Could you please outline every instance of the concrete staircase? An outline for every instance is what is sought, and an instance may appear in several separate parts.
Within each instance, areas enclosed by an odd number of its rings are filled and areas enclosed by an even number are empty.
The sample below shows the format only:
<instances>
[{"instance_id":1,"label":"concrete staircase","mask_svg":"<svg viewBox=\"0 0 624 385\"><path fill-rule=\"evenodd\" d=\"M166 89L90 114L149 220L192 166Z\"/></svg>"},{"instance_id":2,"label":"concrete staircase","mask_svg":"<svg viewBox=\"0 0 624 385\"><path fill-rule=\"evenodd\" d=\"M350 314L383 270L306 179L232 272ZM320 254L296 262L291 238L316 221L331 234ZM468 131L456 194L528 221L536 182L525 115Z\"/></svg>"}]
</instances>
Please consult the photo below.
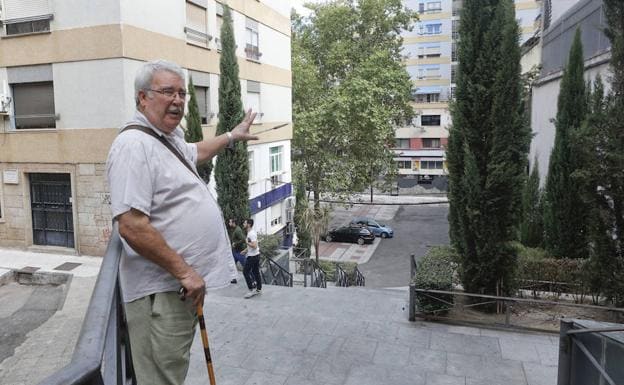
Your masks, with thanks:
<instances>
[{"instance_id":1,"label":"concrete staircase","mask_svg":"<svg viewBox=\"0 0 624 385\"><path fill-rule=\"evenodd\" d=\"M558 335L507 332L423 322L409 322L407 314L408 291L369 289L360 287L320 289L316 288L265 286L262 295L249 299L242 299L247 287L241 284L208 293L204 309L218 385L244 385L261 384L284 385L374 385L425 385L448 384L477 385L555 385L558 344ZM194 342L186 385L207 384L208 380L199 332Z\"/></svg>"}]
</instances>

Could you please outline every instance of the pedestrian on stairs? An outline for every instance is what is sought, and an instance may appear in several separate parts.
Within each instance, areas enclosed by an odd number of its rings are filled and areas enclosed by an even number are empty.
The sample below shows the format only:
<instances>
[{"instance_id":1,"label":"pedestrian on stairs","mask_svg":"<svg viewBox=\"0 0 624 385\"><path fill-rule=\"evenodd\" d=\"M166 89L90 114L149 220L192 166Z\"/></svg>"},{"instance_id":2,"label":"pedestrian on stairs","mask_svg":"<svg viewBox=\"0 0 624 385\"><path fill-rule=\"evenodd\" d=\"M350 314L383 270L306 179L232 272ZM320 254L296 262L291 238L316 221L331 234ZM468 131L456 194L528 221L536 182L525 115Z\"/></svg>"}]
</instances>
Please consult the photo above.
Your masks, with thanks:
<instances>
[{"instance_id":1,"label":"pedestrian on stairs","mask_svg":"<svg viewBox=\"0 0 624 385\"><path fill-rule=\"evenodd\" d=\"M260 250L257 237L257 233L253 228L254 223L253 219L246 219L242 225L247 233L246 241L247 247L243 254L246 252L247 257L243 272L249 291L243 298L249 298L261 294L262 286L262 282L260 272Z\"/></svg>"}]
</instances>

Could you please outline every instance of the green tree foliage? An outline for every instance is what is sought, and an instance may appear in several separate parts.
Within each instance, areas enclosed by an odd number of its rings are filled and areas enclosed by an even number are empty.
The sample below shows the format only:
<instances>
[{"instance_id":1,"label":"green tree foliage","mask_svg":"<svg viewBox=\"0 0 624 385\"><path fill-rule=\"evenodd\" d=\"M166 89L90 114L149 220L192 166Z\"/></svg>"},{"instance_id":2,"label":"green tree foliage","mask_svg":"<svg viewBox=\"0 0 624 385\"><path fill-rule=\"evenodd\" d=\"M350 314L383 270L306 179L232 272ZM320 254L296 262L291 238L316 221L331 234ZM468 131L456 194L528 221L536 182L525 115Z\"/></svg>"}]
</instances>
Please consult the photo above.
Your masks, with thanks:
<instances>
[{"instance_id":1,"label":"green tree foliage","mask_svg":"<svg viewBox=\"0 0 624 385\"><path fill-rule=\"evenodd\" d=\"M188 111L185 117L186 121L185 140L190 143L195 143L203 140L203 134L201 124L201 118L199 112L195 91L192 79L192 77L189 78L188 90L190 97L187 107ZM208 160L200 164L197 165L197 169L199 176L203 179L205 183L209 183L212 170L212 160Z\"/></svg>"},{"instance_id":2,"label":"green tree foliage","mask_svg":"<svg viewBox=\"0 0 624 385\"><path fill-rule=\"evenodd\" d=\"M544 213L545 245L547 250L556 257L564 258L584 258L588 256L587 243L587 234L585 218L587 208L582 199L580 193L582 188L577 181L573 181L572 174L581 167L578 157L579 153L574 150L573 137L580 128L587 115L587 99L586 88L583 76L584 72L583 50L580 35L580 30L577 30L570 52L569 60L562 79L558 100L558 109L555 123L556 131L554 146L551 153L548 174L546 182L544 198Z\"/></svg>"},{"instance_id":3,"label":"green tree foliage","mask_svg":"<svg viewBox=\"0 0 624 385\"><path fill-rule=\"evenodd\" d=\"M541 247L543 243L543 219L542 192L539 185L539 178L538 161L536 156L534 161L533 168L531 173L525 182L522 194L522 220L520 224L520 242L527 247Z\"/></svg>"},{"instance_id":4,"label":"green tree foliage","mask_svg":"<svg viewBox=\"0 0 624 385\"><path fill-rule=\"evenodd\" d=\"M605 14L607 18L607 28L605 32L611 42L611 92L606 95L600 76L596 79L590 105L590 110L586 125L576 138L582 166L574 175L577 181L586 181L584 195L590 210L584 218L587 222L590 244L590 267L592 289L600 293L618 306L624 306L624 112L624 3L617 0L604 0Z\"/></svg>"},{"instance_id":5,"label":"green tree foliage","mask_svg":"<svg viewBox=\"0 0 624 385\"><path fill-rule=\"evenodd\" d=\"M450 232L452 243L461 258L460 275L465 289L470 292L493 294L507 294L513 289L513 276L516 265L516 253L511 243L516 236L521 208L521 191L530 139L530 131L524 115L523 96L518 40L519 28L515 18L513 1L509 0L465 1L460 23L459 62L456 101L452 107L453 124L450 131L447 159L449 168Z\"/></svg>"},{"instance_id":6,"label":"green tree foliage","mask_svg":"<svg viewBox=\"0 0 624 385\"><path fill-rule=\"evenodd\" d=\"M249 174L247 146L246 142L237 142L232 150L223 151L217 158L215 169L215 178L217 186L218 202L223 212L224 218L236 218L240 223L250 215L248 185ZM228 6L224 4L223 24L220 32L222 48L220 62L219 99L219 120L217 125L216 134L220 135L230 131L241 122L244 116L239 79L239 69L235 52L236 48L232 24L231 12Z\"/></svg>"},{"instance_id":7,"label":"green tree foliage","mask_svg":"<svg viewBox=\"0 0 624 385\"><path fill-rule=\"evenodd\" d=\"M294 221L295 226L297 233L297 247L305 250L304 256L309 257L311 253L312 238L309 230L303 220L305 215L304 211L309 207L309 203L305 186L305 178L301 171L297 166L294 170L295 184L295 195L296 199Z\"/></svg>"},{"instance_id":8,"label":"green tree foliage","mask_svg":"<svg viewBox=\"0 0 624 385\"><path fill-rule=\"evenodd\" d=\"M292 41L294 148L295 160L301 164L316 207L323 193L332 193L343 197L350 191L361 191L371 182L371 169L377 172L392 172L395 168L391 148L394 142L394 129L397 124L411 120L413 112L410 105L411 93L411 81L402 64L400 31L411 27L415 14L403 7L401 0L340 0L329 3L313 5L313 13L308 23L295 14L292 15Z\"/></svg>"}]
</instances>

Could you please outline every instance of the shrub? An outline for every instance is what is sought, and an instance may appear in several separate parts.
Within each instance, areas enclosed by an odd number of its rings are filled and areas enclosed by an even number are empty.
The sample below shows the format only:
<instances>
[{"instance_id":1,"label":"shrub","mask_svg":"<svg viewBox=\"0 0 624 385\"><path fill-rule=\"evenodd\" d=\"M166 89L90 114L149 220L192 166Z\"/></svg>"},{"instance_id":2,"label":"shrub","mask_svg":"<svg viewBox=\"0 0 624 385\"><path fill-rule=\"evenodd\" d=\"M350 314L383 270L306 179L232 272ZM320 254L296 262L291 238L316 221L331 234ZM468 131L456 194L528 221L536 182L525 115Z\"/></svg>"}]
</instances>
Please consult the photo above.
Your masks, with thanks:
<instances>
[{"instance_id":1,"label":"shrub","mask_svg":"<svg viewBox=\"0 0 624 385\"><path fill-rule=\"evenodd\" d=\"M258 234L258 241L260 248L261 254L266 257L273 259L278 255L278 251L280 247L280 236L276 234Z\"/></svg>"},{"instance_id":2,"label":"shrub","mask_svg":"<svg viewBox=\"0 0 624 385\"><path fill-rule=\"evenodd\" d=\"M589 291L588 260L584 259L556 258L551 257L547 252L541 249L527 247L517 244L515 246L518 252L518 265L517 278L519 281L519 287L527 287L527 283L530 283L534 298L538 298L538 291L548 291L559 295L565 292L573 295L577 302L582 301Z\"/></svg>"},{"instance_id":3,"label":"shrub","mask_svg":"<svg viewBox=\"0 0 624 385\"><path fill-rule=\"evenodd\" d=\"M353 262L338 262L340 263L334 261L320 260L319 264L321 268L326 274L326 280L333 283L336 279L336 264L339 264L346 273L349 279L349 285L353 285L354 281L353 272L357 264Z\"/></svg>"},{"instance_id":4,"label":"shrub","mask_svg":"<svg viewBox=\"0 0 624 385\"><path fill-rule=\"evenodd\" d=\"M452 248L447 246L437 246L432 248L417 262L417 270L413 282L418 289L438 290L451 291L453 287L453 278L455 262L457 258ZM419 310L426 313L443 314L453 305L453 296L449 295L426 293L417 293L416 296Z\"/></svg>"}]
</instances>

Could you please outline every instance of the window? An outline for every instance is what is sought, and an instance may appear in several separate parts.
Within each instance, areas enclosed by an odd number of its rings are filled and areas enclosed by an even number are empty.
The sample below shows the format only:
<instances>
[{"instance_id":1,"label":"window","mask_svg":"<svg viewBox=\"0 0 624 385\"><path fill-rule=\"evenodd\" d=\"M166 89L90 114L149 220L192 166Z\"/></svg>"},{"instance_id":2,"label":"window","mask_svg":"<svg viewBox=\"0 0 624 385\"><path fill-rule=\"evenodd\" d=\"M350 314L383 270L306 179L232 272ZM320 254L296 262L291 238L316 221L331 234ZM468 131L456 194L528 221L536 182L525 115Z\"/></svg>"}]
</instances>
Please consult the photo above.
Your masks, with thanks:
<instances>
[{"instance_id":1,"label":"window","mask_svg":"<svg viewBox=\"0 0 624 385\"><path fill-rule=\"evenodd\" d=\"M440 139L438 138L423 138L422 140L423 148L440 148Z\"/></svg>"},{"instance_id":2,"label":"window","mask_svg":"<svg viewBox=\"0 0 624 385\"><path fill-rule=\"evenodd\" d=\"M17 0L6 0L2 2L2 24L7 27L5 28L6 35L21 35L37 33L44 33L50 31L50 21L54 18L48 0L30 0L26 2Z\"/></svg>"},{"instance_id":3,"label":"window","mask_svg":"<svg viewBox=\"0 0 624 385\"><path fill-rule=\"evenodd\" d=\"M248 18L246 20L246 46L245 51L247 59L255 60L259 60L261 55L262 55L259 51L259 43L258 22L252 19Z\"/></svg>"},{"instance_id":4,"label":"window","mask_svg":"<svg viewBox=\"0 0 624 385\"><path fill-rule=\"evenodd\" d=\"M453 62L458 61L457 46L456 42L453 42L452 45L452 60Z\"/></svg>"},{"instance_id":5,"label":"window","mask_svg":"<svg viewBox=\"0 0 624 385\"><path fill-rule=\"evenodd\" d=\"M272 175L277 174L282 174L282 158L283 146L277 146L275 147L270 147L270 172Z\"/></svg>"},{"instance_id":6,"label":"window","mask_svg":"<svg viewBox=\"0 0 624 385\"><path fill-rule=\"evenodd\" d=\"M452 39L457 40L459 37L459 20L452 20Z\"/></svg>"},{"instance_id":7,"label":"window","mask_svg":"<svg viewBox=\"0 0 624 385\"><path fill-rule=\"evenodd\" d=\"M451 87L450 92L450 96L451 100L454 100L455 98L455 91L456 87Z\"/></svg>"},{"instance_id":8,"label":"window","mask_svg":"<svg viewBox=\"0 0 624 385\"><path fill-rule=\"evenodd\" d=\"M441 1L431 1L426 4L426 10L428 13L432 13L439 12L442 10L441 3Z\"/></svg>"},{"instance_id":9,"label":"window","mask_svg":"<svg viewBox=\"0 0 624 385\"><path fill-rule=\"evenodd\" d=\"M200 117L201 119L201 124L206 125L210 120L211 116L209 116L209 88L202 86L194 86L196 99Z\"/></svg>"},{"instance_id":10,"label":"window","mask_svg":"<svg viewBox=\"0 0 624 385\"><path fill-rule=\"evenodd\" d=\"M420 79L432 79L439 78L441 77L440 66L441 65L422 65L424 66L419 66L417 70L417 77Z\"/></svg>"},{"instance_id":11,"label":"window","mask_svg":"<svg viewBox=\"0 0 624 385\"><path fill-rule=\"evenodd\" d=\"M424 126L439 126L440 124L440 115L422 115L421 118L421 125Z\"/></svg>"},{"instance_id":12,"label":"window","mask_svg":"<svg viewBox=\"0 0 624 385\"><path fill-rule=\"evenodd\" d=\"M423 44L418 47L418 56L419 58L430 57L439 57L441 56L440 45L438 44Z\"/></svg>"},{"instance_id":13,"label":"window","mask_svg":"<svg viewBox=\"0 0 624 385\"><path fill-rule=\"evenodd\" d=\"M247 97L246 110L249 109L257 113L254 123L258 123L261 121L263 114L261 111L261 102L260 83L255 81L247 80Z\"/></svg>"},{"instance_id":14,"label":"window","mask_svg":"<svg viewBox=\"0 0 624 385\"><path fill-rule=\"evenodd\" d=\"M215 43L217 50L221 50L221 43L220 36L221 28L223 24L223 6L222 4L217 2L216 5L216 32Z\"/></svg>"},{"instance_id":15,"label":"window","mask_svg":"<svg viewBox=\"0 0 624 385\"><path fill-rule=\"evenodd\" d=\"M451 83L456 83L456 79L458 66L457 64L453 64L451 67Z\"/></svg>"},{"instance_id":16,"label":"window","mask_svg":"<svg viewBox=\"0 0 624 385\"><path fill-rule=\"evenodd\" d=\"M204 47L208 47L208 43L212 37L207 32L207 11L205 7L198 5L196 2L188 1L186 3L186 25L184 29L186 34L187 42Z\"/></svg>"},{"instance_id":17,"label":"window","mask_svg":"<svg viewBox=\"0 0 624 385\"><path fill-rule=\"evenodd\" d=\"M56 128L53 82L49 81L41 82L23 83L11 84L14 104L15 124L16 129Z\"/></svg>"},{"instance_id":18,"label":"window","mask_svg":"<svg viewBox=\"0 0 624 385\"><path fill-rule=\"evenodd\" d=\"M438 169L443 169L443 161L424 160L420 160L420 165L421 169L427 169L431 170Z\"/></svg>"},{"instance_id":19,"label":"window","mask_svg":"<svg viewBox=\"0 0 624 385\"><path fill-rule=\"evenodd\" d=\"M397 148L405 149L410 148L410 140L407 138L403 139L401 138L397 138L395 143Z\"/></svg>"},{"instance_id":20,"label":"window","mask_svg":"<svg viewBox=\"0 0 624 385\"><path fill-rule=\"evenodd\" d=\"M271 207L271 226L275 226L281 224L282 224L282 207L281 202L280 204L276 204L272 206Z\"/></svg>"},{"instance_id":21,"label":"window","mask_svg":"<svg viewBox=\"0 0 624 385\"><path fill-rule=\"evenodd\" d=\"M420 13L424 13L425 9L425 4L423 3L419 3L419 11Z\"/></svg>"},{"instance_id":22,"label":"window","mask_svg":"<svg viewBox=\"0 0 624 385\"><path fill-rule=\"evenodd\" d=\"M398 169L411 169L412 165L412 162L409 160L399 160L398 162L397 160L397 165Z\"/></svg>"},{"instance_id":23,"label":"window","mask_svg":"<svg viewBox=\"0 0 624 385\"><path fill-rule=\"evenodd\" d=\"M37 33L50 31L50 18L45 20L41 20L21 22L17 23L6 24L6 35L15 35Z\"/></svg>"},{"instance_id":24,"label":"window","mask_svg":"<svg viewBox=\"0 0 624 385\"><path fill-rule=\"evenodd\" d=\"M416 97L416 102L419 103L435 103L439 102L440 98L440 94L438 93L429 93L425 94L418 94Z\"/></svg>"},{"instance_id":25,"label":"window","mask_svg":"<svg viewBox=\"0 0 624 385\"><path fill-rule=\"evenodd\" d=\"M430 35L440 34L442 33L441 28L442 24L440 23L429 23L431 24L420 25L420 32L421 34Z\"/></svg>"}]
</instances>

